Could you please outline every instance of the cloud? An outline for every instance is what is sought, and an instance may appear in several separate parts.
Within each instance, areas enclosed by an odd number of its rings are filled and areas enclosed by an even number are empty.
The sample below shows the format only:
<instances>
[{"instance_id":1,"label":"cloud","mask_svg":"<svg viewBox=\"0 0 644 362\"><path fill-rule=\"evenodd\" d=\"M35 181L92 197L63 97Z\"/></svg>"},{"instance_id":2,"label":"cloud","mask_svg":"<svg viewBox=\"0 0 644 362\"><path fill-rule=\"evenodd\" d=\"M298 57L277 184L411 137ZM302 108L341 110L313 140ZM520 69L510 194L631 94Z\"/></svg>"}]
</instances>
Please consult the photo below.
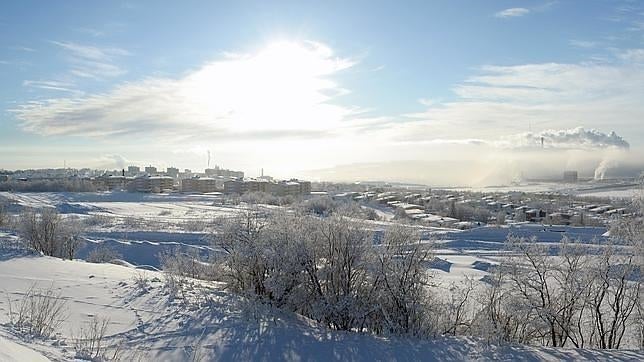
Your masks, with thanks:
<instances>
[{"instance_id":1,"label":"cloud","mask_svg":"<svg viewBox=\"0 0 644 362\"><path fill-rule=\"evenodd\" d=\"M36 52L36 49L30 47L22 46L14 46L16 47L12 47L12 49L19 50L25 52Z\"/></svg>"},{"instance_id":2,"label":"cloud","mask_svg":"<svg viewBox=\"0 0 644 362\"><path fill-rule=\"evenodd\" d=\"M23 86L28 87L49 90L61 91L75 93L82 93L75 89L74 88L74 84L72 83L56 81L48 81L28 80L23 81Z\"/></svg>"},{"instance_id":3,"label":"cloud","mask_svg":"<svg viewBox=\"0 0 644 362\"><path fill-rule=\"evenodd\" d=\"M621 52L618 56L622 59L628 62L640 63L644 63L644 49L628 49L626 50Z\"/></svg>"},{"instance_id":4,"label":"cloud","mask_svg":"<svg viewBox=\"0 0 644 362\"><path fill-rule=\"evenodd\" d=\"M132 162L120 155L116 154L105 154L98 158L94 163L98 168L105 169L123 169Z\"/></svg>"},{"instance_id":5,"label":"cloud","mask_svg":"<svg viewBox=\"0 0 644 362\"><path fill-rule=\"evenodd\" d=\"M126 73L126 71L114 63L120 57L131 55L128 51L120 48L112 47L100 47L69 42L51 41L51 43L64 50L69 55L67 59L71 65L71 73L79 77L88 78L100 79L120 76Z\"/></svg>"},{"instance_id":6,"label":"cloud","mask_svg":"<svg viewBox=\"0 0 644 362\"><path fill-rule=\"evenodd\" d=\"M533 129L573 129L581 126L591 129L603 129L608 125L621 134L629 134L636 140L644 137L641 121L644 117L644 106L641 101L644 97L644 64L625 61L616 61L612 63L581 63L577 64L545 63L510 66L485 66L475 75L453 88L456 98L452 100L429 105L426 111L406 115L403 123L399 122L391 132L397 141L414 141L430 139L478 139L497 140L499 136L523 133Z\"/></svg>"},{"instance_id":7,"label":"cloud","mask_svg":"<svg viewBox=\"0 0 644 362\"><path fill-rule=\"evenodd\" d=\"M570 45L571 45L578 48L584 48L588 49L593 48L597 46L597 42L592 41L578 40L573 39L569 41Z\"/></svg>"},{"instance_id":8,"label":"cloud","mask_svg":"<svg viewBox=\"0 0 644 362\"><path fill-rule=\"evenodd\" d=\"M72 42L66 42L52 41L51 43L69 51L74 55L82 58L99 61L105 61L112 60L116 57L130 55L130 53L124 49L112 47L107 47L103 48L94 46L80 44Z\"/></svg>"},{"instance_id":9,"label":"cloud","mask_svg":"<svg viewBox=\"0 0 644 362\"><path fill-rule=\"evenodd\" d=\"M613 131L607 134L597 130L593 129L586 130L581 127L572 129L554 130L546 130L536 133L529 132L505 137L501 140L494 143L495 145L505 148L541 148L543 139L543 148L591 150L610 148L628 150L630 146L628 142L618 135Z\"/></svg>"},{"instance_id":10,"label":"cloud","mask_svg":"<svg viewBox=\"0 0 644 362\"><path fill-rule=\"evenodd\" d=\"M105 35L105 32L94 28L86 27L78 27L80 28L75 28L75 30L81 33L87 34L92 36L95 37L100 37Z\"/></svg>"},{"instance_id":11,"label":"cloud","mask_svg":"<svg viewBox=\"0 0 644 362\"><path fill-rule=\"evenodd\" d=\"M330 48L320 43L306 42L302 43L274 43L255 54L227 54L221 59L210 62L180 78L148 78L140 81L124 83L107 92L79 97L54 98L26 103L13 110L24 130L45 135L74 135L106 138L115 135L164 136L168 139L186 138L219 139L245 138L250 139L285 138L309 138L327 134L341 128L345 119L356 113L356 109L330 104L330 100L347 92L329 78L335 74L354 65L352 60L336 57ZM124 53L119 50L102 49L65 44L65 46L84 58L99 61L109 60Z\"/></svg>"},{"instance_id":12,"label":"cloud","mask_svg":"<svg viewBox=\"0 0 644 362\"><path fill-rule=\"evenodd\" d=\"M499 18L503 18L520 17L526 15L530 13L530 9L517 7L519 8L511 8L505 9L496 13L495 12L495 17Z\"/></svg>"},{"instance_id":13,"label":"cloud","mask_svg":"<svg viewBox=\"0 0 644 362\"><path fill-rule=\"evenodd\" d=\"M487 146L502 149L521 149L525 150L534 149L542 149L590 150L611 149L629 150L630 145L624 138L618 135L613 130L609 133L604 133L598 130L592 129L587 130L581 127L571 129L551 130L545 130L536 133L528 132L503 136L496 139L490 140L471 138L435 139L408 141L409 142L402 141L401 143L432 145L462 145Z\"/></svg>"}]
</instances>

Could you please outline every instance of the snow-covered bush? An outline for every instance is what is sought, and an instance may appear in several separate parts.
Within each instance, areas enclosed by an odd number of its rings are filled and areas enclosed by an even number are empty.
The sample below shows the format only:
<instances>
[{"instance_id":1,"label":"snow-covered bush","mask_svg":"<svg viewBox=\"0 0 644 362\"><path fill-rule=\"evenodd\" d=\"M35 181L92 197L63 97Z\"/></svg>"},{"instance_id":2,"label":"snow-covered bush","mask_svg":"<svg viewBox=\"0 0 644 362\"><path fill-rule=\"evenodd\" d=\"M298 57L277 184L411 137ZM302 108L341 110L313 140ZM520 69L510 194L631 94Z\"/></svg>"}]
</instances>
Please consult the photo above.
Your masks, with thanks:
<instances>
[{"instance_id":1,"label":"snow-covered bush","mask_svg":"<svg viewBox=\"0 0 644 362\"><path fill-rule=\"evenodd\" d=\"M558 253L554 253L550 246L536 243L536 241L513 237L508 237L508 245L512 254L496 268L488 280L489 286L480 299L481 307L473 323L473 330L475 334L493 341L502 341L561 347L571 345L578 348L620 349L627 334L637 335L642 332L639 322L642 299L642 268L641 237L637 236L628 241L624 235L618 237L616 232L613 237L627 245L614 246L615 241L600 245L600 253L589 253L587 245L581 245L564 237L558 247ZM629 230L629 236L637 226L631 225L627 228L622 225L622 230Z\"/></svg>"},{"instance_id":2,"label":"snow-covered bush","mask_svg":"<svg viewBox=\"0 0 644 362\"><path fill-rule=\"evenodd\" d=\"M429 330L425 308L427 276L425 263L428 253L417 234L402 228L388 231L385 245L379 250L373 245L373 234L354 220L337 215L322 218L306 215L282 213L266 217L256 212L249 212L227 222L213 238L215 246L226 251L224 276L230 288L249 297L300 313L338 330L363 330L379 333L420 335Z\"/></svg>"},{"instance_id":3,"label":"snow-covered bush","mask_svg":"<svg viewBox=\"0 0 644 362\"><path fill-rule=\"evenodd\" d=\"M197 279L202 279L209 280L214 278L215 272L215 266L202 260L202 258L197 249L192 248L184 251L176 247L175 249L162 252L158 255L163 271L186 277Z\"/></svg>"},{"instance_id":4,"label":"snow-covered bush","mask_svg":"<svg viewBox=\"0 0 644 362\"><path fill-rule=\"evenodd\" d=\"M37 289L34 285L26 291L21 299L17 300L12 300L8 295L9 319L9 324L19 333L37 337L48 338L55 334L59 329L61 324L66 318L67 305L65 299L61 296L60 292L56 292L52 284L48 289Z\"/></svg>"},{"instance_id":5,"label":"snow-covered bush","mask_svg":"<svg viewBox=\"0 0 644 362\"><path fill-rule=\"evenodd\" d=\"M376 266L375 279L377 290L376 299L379 310L373 323L381 324L386 333L420 335L429 333L434 326L429 325L430 302L432 298L428 291L430 279L426 263L431 259L429 250L426 243L421 243L420 236L416 231L400 226L396 226L386 231L376 256Z\"/></svg>"},{"instance_id":6,"label":"snow-covered bush","mask_svg":"<svg viewBox=\"0 0 644 362\"><path fill-rule=\"evenodd\" d=\"M33 249L46 255L70 259L72 259L82 243L82 235L84 231L83 223L76 217L71 217L63 218L54 208L46 208L38 212L31 209L26 210L20 215L19 222L19 232L24 241Z\"/></svg>"},{"instance_id":7,"label":"snow-covered bush","mask_svg":"<svg viewBox=\"0 0 644 362\"><path fill-rule=\"evenodd\" d=\"M0 191L29 192L94 192L97 190L94 184L88 180L76 180L62 179L60 180L47 180L11 181L0 182Z\"/></svg>"},{"instance_id":8,"label":"snow-covered bush","mask_svg":"<svg viewBox=\"0 0 644 362\"><path fill-rule=\"evenodd\" d=\"M111 347L107 346L105 340L108 327L110 323L109 318L102 318L94 316L90 321L85 323L79 330L73 338L73 345L76 353L75 358L78 359L96 362L118 361L121 350L118 347L118 345Z\"/></svg>"},{"instance_id":9,"label":"snow-covered bush","mask_svg":"<svg viewBox=\"0 0 644 362\"><path fill-rule=\"evenodd\" d=\"M134 283L135 289L140 295L147 293L150 289L150 279L145 271L141 270L138 270L133 276L132 278Z\"/></svg>"},{"instance_id":10,"label":"snow-covered bush","mask_svg":"<svg viewBox=\"0 0 644 362\"><path fill-rule=\"evenodd\" d=\"M100 245L89 253L86 260L93 263L107 263L113 260L117 259L121 259L123 257L117 251L111 248L104 245Z\"/></svg>"},{"instance_id":11,"label":"snow-covered bush","mask_svg":"<svg viewBox=\"0 0 644 362\"><path fill-rule=\"evenodd\" d=\"M340 206L338 202L334 201L331 197L327 196L322 196L318 197L315 197L305 201L300 204L300 207L303 213L308 213L317 215L322 216L326 216L332 214Z\"/></svg>"},{"instance_id":12,"label":"snow-covered bush","mask_svg":"<svg viewBox=\"0 0 644 362\"><path fill-rule=\"evenodd\" d=\"M5 226L8 222L8 213L7 213L5 204L3 200L0 200L0 227L1 227Z\"/></svg>"}]
</instances>

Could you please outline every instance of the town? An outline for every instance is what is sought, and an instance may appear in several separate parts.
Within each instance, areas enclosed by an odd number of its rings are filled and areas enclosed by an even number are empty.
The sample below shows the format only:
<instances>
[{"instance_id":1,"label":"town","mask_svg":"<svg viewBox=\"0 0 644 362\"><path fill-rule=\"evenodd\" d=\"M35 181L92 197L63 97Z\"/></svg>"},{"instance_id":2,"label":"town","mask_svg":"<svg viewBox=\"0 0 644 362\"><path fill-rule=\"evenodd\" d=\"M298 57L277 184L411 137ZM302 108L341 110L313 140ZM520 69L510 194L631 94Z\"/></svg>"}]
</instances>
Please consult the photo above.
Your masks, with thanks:
<instances>
[{"instance_id":1,"label":"town","mask_svg":"<svg viewBox=\"0 0 644 362\"><path fill-rule=\"evenodd\" d=\"M125 169L108 171L89 169L48 169L0 171L0 191L115 191L162 194L172 193L205 194L218 198L222 202L241 195L264 194L276 197L315 198L326 197L338 202L352 202L380 212L381 219L396 219L427 226L467 229L489 224L498 225L517 223L534 223L550 225L603 226L616 218L632 216L633 210L629 200L621 198L576 196L572 193L547 191L535 192L516 191L500 192L475 192L468 190L433 188L420 185L401 185L385 183L337 183L304 181L299 179L277 180L270 176L261 175L255 178L244 177L244 172L215 167L205 169L202 173L170 167L163 171L153 166L129 166ZM561 182L567 184L588 185L588 181L579 180L576 172L565 171ZM637 187L639 180L617 181L628 186ZM601 180L602 184L590 183L602 189L611 183Z\"/></svg>"}]
</instances>

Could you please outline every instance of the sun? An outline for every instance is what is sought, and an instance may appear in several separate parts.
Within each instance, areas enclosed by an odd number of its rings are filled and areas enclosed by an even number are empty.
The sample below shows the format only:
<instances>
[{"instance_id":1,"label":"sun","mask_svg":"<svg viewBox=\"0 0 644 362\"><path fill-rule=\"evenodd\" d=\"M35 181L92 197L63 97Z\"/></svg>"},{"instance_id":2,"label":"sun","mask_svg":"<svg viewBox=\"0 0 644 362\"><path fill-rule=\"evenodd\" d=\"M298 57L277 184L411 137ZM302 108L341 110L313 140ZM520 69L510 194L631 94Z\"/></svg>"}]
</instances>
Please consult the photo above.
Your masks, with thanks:
<instances>
[{"instance_id":1,"label":"sun","mask_svg":"<svg viewBox=\"0 0 644 362\"><path fill-rule=\"evenodd\" d=\"M215 119L217 125L243 132L310 130L328 126L340 121L343 116L341 109L329 103L333 94L341 92L340 88L331 78L336 73L352 65L349 61L335 57L329 48L319 43L307 42L277 41L268 44L254 54L241 54L229 55L226 59L210 63L190 76L184 84L184 96L195 105L194 112L204 114L205 123Z\"/></svg>"}]
</instances>

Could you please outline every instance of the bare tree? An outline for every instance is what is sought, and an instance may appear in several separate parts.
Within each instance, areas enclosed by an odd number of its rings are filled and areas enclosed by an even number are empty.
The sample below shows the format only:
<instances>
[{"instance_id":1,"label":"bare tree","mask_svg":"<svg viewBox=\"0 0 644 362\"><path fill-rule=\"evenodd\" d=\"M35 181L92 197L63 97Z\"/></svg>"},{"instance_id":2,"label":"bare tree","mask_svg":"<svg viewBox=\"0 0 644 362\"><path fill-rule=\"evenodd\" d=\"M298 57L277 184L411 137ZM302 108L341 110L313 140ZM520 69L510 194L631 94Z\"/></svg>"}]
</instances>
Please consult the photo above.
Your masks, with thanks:
<instances>
[{"instance_id":1,"label":"bare tree","mask_svg":"<svg viewBox=\"0 0 644 362\"><path fill-rule=\"evenodd\" d=\"M510 247L516 254L508 259L504 266L510 270L507 276L509 281L516 291L519 303L526 311L536 311L538 318L535 322L540 322L541 336L544 344L556 347L564 347L569 340L575 347L580 345L580 336L581 331L577 330L579 313L583 311L584 303L583 296L587 286L587 282L584 273L588 265L589 258L583 249L565 238L562 240L558 257L554 258L549 256L549 247L537 244L535 240L529 241L519 238L509 237L508 242Z\"/></svg>"},{"instance_id":2,"label":"bare tree","mask_svg":"<svg viewBox=\"0 0 644 362\"><path fill-rule=\"evenodd\" d=\"M19 230L22 237L28 244L33 249L46 255L65 258L72 259L82 243L83 223L76 217L64 218L53 208L44 208L39 213L34 210L26 210L21 214L19 222Z\"/></svg>"},{"instance_id":3,"label":"bare tree","mask_svg":"<svg viewBox=\"0 0 644 362\"><path fill-rule=\"evenodd\" d=\"M638 317L640 321L640 330L635 332L642 335L641 319L642 297L642 278L644 251L644 221L638 217L616 220L611 226L610 232L611 236L609 243L603 246L603 251L597 258L597 262L592 266L593 280L589 301L593 324L592 342L595 347L606 349L620 348L625 334L631 324L637 329Z\"/></svg>"},{"instance_id":4,"label":"bare tree","mask_svg":"<svg viewBox=\"0 0 644 362\"><path fill-rule=\"evenodd\" d=\"M0 200L0 227L2 227L7 224L8 218L8 214L6 210L6 207L4 202Z\"/></svg>"},{"instance_id":5,"label":"bare tree","mask_svg":"<svg viewBox=\"0 0 644 362\"><path fill-rule=\"evenodd\" d=\"M428 313L427 303L429 299L428 289L429 279L426 262L429 260L430 254L427 243L422 243L419 234L414 230L400 226L395 226L386 231L385 236L377 256L376 282L378 287L377 302L380 308L385 328L389 333L418 335L425 333L429 330L427 313Z\"/></svg>"}]
</instances>

